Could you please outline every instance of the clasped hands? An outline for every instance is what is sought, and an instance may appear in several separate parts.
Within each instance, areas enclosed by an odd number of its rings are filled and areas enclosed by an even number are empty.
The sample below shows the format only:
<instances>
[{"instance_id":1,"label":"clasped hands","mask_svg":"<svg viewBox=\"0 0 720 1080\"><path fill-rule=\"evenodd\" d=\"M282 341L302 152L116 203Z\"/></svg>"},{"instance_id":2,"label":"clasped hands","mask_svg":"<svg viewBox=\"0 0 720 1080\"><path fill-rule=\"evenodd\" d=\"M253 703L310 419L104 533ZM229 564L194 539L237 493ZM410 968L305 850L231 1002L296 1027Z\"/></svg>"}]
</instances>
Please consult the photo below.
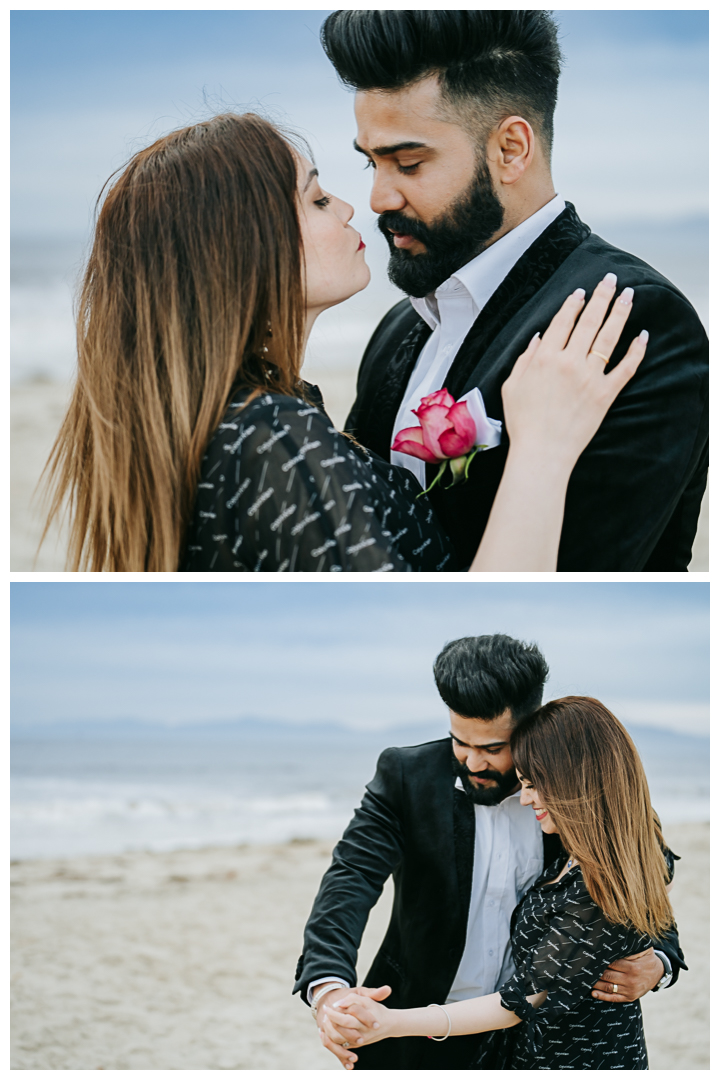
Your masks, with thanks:
<instances>
[{"instance_id":1,"label":"clasped hands","mask_svg":"<svg viewBox=\"0 0 720 1080\"><path fill-rule=\"evenodd\" d=\"M318 1020L319 1033L324 1045L333 1052L349 1071L358 1059L352 1048L362 1047L392 1036L394 1032L394 1011L381 1004L392 992L388 985L378 988L356 987L350 990L336 991L329 995L330 999L319 1011ZM614 961L592 988L592 996L600 1000L616 1003L624 1003L636 1000L654 988L664 973L664 965L650 948L642 952Z\"/></svg>"},{"instance_id":2,"label":"clasped hands","mask_svg":"<svg viewBox=\"0 0 720 1080\"><path fill-rule=\"evenodd\" d=\"M388 985L374 989L361 987L346 991L340 998L324 1008L320 1033L324 1044L336 1054L346 1068L351 1069L358 1058L352 1052L352 1047L358 1047L390 1037L393 1033L394 1021L393 1010L387 1008L380 1002L392 993Z\"/></svg>"}]
</instances>

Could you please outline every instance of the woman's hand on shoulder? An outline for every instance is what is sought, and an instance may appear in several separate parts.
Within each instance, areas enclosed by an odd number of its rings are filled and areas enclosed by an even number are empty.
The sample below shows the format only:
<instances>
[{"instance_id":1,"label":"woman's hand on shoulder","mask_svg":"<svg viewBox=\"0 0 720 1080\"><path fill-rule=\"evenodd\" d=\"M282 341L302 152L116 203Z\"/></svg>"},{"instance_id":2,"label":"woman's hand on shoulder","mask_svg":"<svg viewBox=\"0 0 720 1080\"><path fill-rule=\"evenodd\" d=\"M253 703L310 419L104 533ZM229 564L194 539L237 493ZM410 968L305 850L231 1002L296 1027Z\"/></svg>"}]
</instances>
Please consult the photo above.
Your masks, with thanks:
<instances>
[{"instance_id":1,"label":"woman's hand on shoulder","mask_svg":"<svg viewBox=\"0 0 720 1080\"><path fill-rule=\"evenodd\" d=\"M522 448L533 456L546 454L571 468L596 432L614 400L636 371L645 353L648 336L645 331L635 338L623 359L607 374L606 367L624 328L632 308L633 290L627 289L617 298L606 321L605 317L615 292L616 276L610 273L596 288L586 305L584 290L578 290L569 296L542 337L536 336L518 360L502 388L506 424L511 444L515 449Z\"/></svg>"}]
</instances>

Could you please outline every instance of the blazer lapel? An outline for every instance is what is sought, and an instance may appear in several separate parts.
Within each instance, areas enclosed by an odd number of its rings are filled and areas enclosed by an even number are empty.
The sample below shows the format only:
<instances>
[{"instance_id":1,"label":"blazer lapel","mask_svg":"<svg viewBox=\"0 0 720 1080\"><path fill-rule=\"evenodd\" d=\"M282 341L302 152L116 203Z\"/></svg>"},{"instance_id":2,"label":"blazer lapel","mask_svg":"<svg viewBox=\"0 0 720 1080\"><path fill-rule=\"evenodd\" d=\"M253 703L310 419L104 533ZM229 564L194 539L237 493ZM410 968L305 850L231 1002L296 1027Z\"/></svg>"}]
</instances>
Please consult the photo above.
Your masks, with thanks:
<instances>
[{"instance_id":1,"label":"blazer lapel","mask_svg":"<svg viewBox=\"0 0 720 1080\"><path fill-rule=\"evenodd\" d=\"M465 938L471 897L475 841L475 817L473 803L466 793L456 787L454 791L453 814L453 825L459 908L459 924L462 928L463 948Z\"/></svg>"},{"instance_id":2,"label":"blazer lapel","mask_svg":"<svg viewBox=\"0 0 720 1080\"><path fill-rule=\"evenodd\" d=\"M389 460L393 428L414 365L431 332L429 327L419 315L418 320L411 328L385 366L382 375L372 388L369 397L363 404L362 442Z\"/></svg>"},{"instance_id":3,"label":"blazer lapel","mask_svg":"<svg viewBox=\"0 0 720 1080\"><path fill-rule=\"evenodd\" d=\"M566 208L521 257L488 301L464 341L453 363L445 384L450 393L457 399L478 384L477 369L482 367L483 356L488 348L509 322L553 275L574 250L590 235L590 228L581 222L572 204L566 202Z\"/></svg>"}]
</instances>

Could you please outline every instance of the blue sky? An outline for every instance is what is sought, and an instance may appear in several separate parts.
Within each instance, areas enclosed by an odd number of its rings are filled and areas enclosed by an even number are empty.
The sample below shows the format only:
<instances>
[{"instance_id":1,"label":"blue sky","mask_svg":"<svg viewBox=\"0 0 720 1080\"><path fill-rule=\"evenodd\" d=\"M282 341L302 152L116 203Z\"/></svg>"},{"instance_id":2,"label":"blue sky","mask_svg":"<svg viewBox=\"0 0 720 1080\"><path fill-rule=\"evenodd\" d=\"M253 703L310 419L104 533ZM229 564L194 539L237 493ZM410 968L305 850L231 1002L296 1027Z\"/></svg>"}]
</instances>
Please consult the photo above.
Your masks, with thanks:
<instances>
[{"instance_id":1,"label":"blue sky","mask_svg":"<svg viewBox=\"0 0 720 1080\"><path fill-rule=\"evenodd\" d=\"M327 11L17 11L12 13L13 228L20 233L86 233L93 201L104 180L133 151L163 132L228 106L261 104L311 136L326 185L356 204L361 227L373 219L365 207L370 183L350 145L353 133L352 96L341 88L319 45L318 31ZM567 63L561 83L554 168L557 187L592 223L622 219L654 221L703 214L707 211L707 11L558 11L557 16Z\"/></svg>"},{"instance_id":2,"label":"blue sky","mask_svg":"<svg viewBox=\"0 0 720 1080\"><path fill-rule=\"evenodd\" d=\"M102 720L132 718L173 722L249 718L307 723L327 721L372 729L442 720L445 712L432 683L432 661L447 640L464 635L501 632L540 644L551 666L550 697L573 693L596 695L626 721L699 733L708 732L708 586L703 583L632 584L510 583L90 583L13 583L12 587L13 719L18 722L76 719Z\"/></svg>"}]
</instances>

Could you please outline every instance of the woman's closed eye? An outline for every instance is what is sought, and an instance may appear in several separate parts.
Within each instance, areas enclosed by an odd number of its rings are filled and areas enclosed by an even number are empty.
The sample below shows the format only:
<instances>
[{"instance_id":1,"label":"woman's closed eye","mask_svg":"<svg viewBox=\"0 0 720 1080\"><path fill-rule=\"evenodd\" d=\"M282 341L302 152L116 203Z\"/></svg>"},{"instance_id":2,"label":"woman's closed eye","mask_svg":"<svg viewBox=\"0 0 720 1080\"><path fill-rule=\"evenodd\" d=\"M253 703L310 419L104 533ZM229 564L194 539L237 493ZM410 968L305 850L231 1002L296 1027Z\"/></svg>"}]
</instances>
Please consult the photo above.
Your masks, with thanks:
<instances>
[{"instance_id":1,"label":"woman's closed eye","mask_svg":"<svg viewBox=\"0 0 720 1080\"><path fill-rule=\"evenodd\" d=\"M320 199L314 200L314 204L320 208L326 208L330 204L331 200L331 196L323 195Z\"/></svg>"}]
</instances>

